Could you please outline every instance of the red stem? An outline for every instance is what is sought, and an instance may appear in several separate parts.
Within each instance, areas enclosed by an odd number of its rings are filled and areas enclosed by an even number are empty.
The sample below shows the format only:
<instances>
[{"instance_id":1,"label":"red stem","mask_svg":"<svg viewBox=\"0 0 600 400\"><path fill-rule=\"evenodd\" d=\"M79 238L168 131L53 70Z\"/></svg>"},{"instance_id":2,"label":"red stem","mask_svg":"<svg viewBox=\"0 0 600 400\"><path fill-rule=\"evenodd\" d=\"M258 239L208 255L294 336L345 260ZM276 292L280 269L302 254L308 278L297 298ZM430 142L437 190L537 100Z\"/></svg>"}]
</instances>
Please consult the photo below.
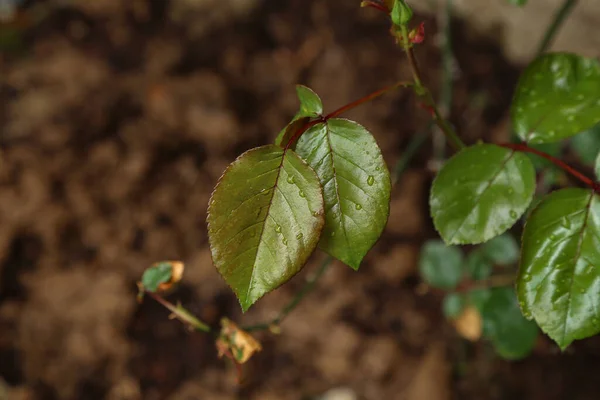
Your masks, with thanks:
<instances>
[{"instance_id":1,"label":"red stem","mask_svg":"<svg viewBox=\"0 0 600 400\"><path fill-rule=\"evenodd\" d=\"M337 117L342 114L365 103L370 101L384 94L389 91L402 86L406 87L413 85L409 82L401 81L389 86L385 87L340 108L330 113L325 116L321 116L312 121L308 122L291 137L285 147L284 152L288 150L295 141L304 133L309 129L317 124L325 122L330 119Z\"/></svg>"},{"instance_id":2,"label":"red stem","mask_svg":"<svg viewBox=\"0 0 600 400\"><path fill-rule=\"evenodd\" d=\"M364 4L365 7L369 7L374 8L387 14L389 14L389 11L386 6L385 6L381 4L370 1L365 1Z\"/></svg>"},{"instance_id":3,"label":"red stem","mask_svg":"<svg viewBox=\"0 0 600 400\"><path fill-rule=\"evenodd\" d=\"M499 146L522 152L535 154L551 162L583 183L593 189L596 193L600 193L600 183L596 182L575 169L563 161L539 150L530 147L523 143L514 144L512 143L507 143L505 144L499 144Z\"/></svg>"}]
</instances>

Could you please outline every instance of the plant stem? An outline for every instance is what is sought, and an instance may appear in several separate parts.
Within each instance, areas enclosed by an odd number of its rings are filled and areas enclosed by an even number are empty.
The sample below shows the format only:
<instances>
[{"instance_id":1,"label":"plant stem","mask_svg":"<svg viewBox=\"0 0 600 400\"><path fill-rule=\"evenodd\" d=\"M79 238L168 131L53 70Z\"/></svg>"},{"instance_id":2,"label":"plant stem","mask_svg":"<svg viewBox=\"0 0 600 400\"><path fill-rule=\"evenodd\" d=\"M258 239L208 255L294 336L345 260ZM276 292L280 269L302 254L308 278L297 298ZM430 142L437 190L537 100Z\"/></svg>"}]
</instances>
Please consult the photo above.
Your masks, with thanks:
<instances>
[{"instance_id":1,"label":"plant stem","mask_svg":"<svg viewBox=\"0 0 600 400\"><path fill-rule=\"evenodd\" d=\"M558 31L564 22L578 2L578 0L565 0L562 6L558 9L552 22L549 26L538 48L537 53L537 57L547 51Z\"/></svg>"},{"instance_id":2,"label":"plant stem","mask_svg":"<svg viewBox=\"0 0 600 400\"><path fill-rule=\"evenodd\" d=\"M424 104L430 111L436 123L441 130L455 149L459 150L465 147L465 145L447 121L442 116L429 90L423 85L420 71L414 54L412 45L409 41L408 36L408 30L406 26L402 25L401 27L401 41L403 49L409 62L415 84L414 87L415 93L420 97Z\"/></svg>"},{"instance_id":3,"label":"plant stem","mask_svg":"<svg viewBox=\"0 0 600 400\"><path fill-rule=\"evenodd\" d=\"M211 328L205 323L201 321L190 312L181 305L176 306L171 303L163 298L159 295L153 292L146 291L145 293L167 309L172 312L172 315L183 323L193 328L198 331L209 333L211 332Z\"/></svg>"},{"instance_id":4,"label":"plant stem","mask_svg":"<svg viewBox=\"0 0 600 400\"><path fill-rule=\"evenodd\" d=\"M269 322L245 327L242 329L249 332L252 331L267 330L274 326L279 326L289 313L290 313L298 306L305 296L313 291L318 281L328 269L334 261L333 257L328 256L321 264L313 275L309 276L303 286L286 306L280 311L276 317Z\"/></svg>"},{"instance_id":5,"label":"plant stem","mask_svg":"<svg viewBox=\"0 0 600 400\"><path fill-rule=\"evenodd\" d=\"M462 293L466 293L474 290L510 286L514 284L515 280L515 274L508 274L506 275L502 275L492 276L487 279L478 281L466 281L460 284L455 292Z\"/></svg>"},{"instance_id":6,"label":"plant stem","mask_svg":"<svg viewBox=\"0 0 600 400\"><path fill-rule=\"evenodd\" d=\"M372 100L390 91L400 87L407 87L412 86L412 82L400 81L392 85L383 88L376 91L353 102L343 106L336 110L324 116L315 119L302 126L289 140L285 147L284 151L287 151L299 137L312 127L320 123L326 122L328 120L336 117L348 111Z\"/></svg>"},{"instance_id":7,"label":"plant stem","mask_svg":"<svg viewBox=\"0 0 600 400\"><path fill-rule=\"evenodd\" d=\"M534 154L551 162L583 183L593 189L596 193L600 193L600 184L591 179L567 164L563 161L539 150L522 143L515 144L511 143L499 144L499 146L511 149L516 151Z\"/></svg>"}]
</instances>

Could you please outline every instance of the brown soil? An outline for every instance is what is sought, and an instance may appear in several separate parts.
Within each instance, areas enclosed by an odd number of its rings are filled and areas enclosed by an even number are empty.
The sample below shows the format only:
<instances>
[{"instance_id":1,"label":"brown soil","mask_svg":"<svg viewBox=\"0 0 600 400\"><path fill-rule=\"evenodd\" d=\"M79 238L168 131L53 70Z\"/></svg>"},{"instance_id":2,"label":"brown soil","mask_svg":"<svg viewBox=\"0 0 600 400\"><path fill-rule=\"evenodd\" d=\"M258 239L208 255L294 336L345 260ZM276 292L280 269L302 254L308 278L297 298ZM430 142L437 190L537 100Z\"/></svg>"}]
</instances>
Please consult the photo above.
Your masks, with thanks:
<instances>
[{"instance_id":1,"label":"brown soil","mask_svg":"<svg viewBox=\"0 0 600 400\"><path fill-rule=\"evenodd\" d=\"M385 21L375 11L358 8L359 1L255 0L84 0L31 2L17 22L23 42L0 58L0 399L258 399L309 399L336 388L341 399L341 389L349 390L359 399L533 399L594 399L600 391L600 339L579 342L563 355L543 337L530 359L511 363L497 359L487 343L466 344L440 314L440 295L420 292L416 264L420 243L433 235L427 210L430 148L425 147L395 187L389 227L357 273L336 263L323 278L318 289L285 321L281 335L258 334L265 348L247 365L245 384L237 386L233 369L217 357L212 337L189 333L154 302L135 303L136 281L147 266L161 259L181 259L188 265L183 283L173 297L215 327L222 315L247 324L271 318L302 283L305 273L263 299L243 318L234 297L211 264L204 221L208 197L223 169L242 151L271 141L297 108L293 84L304 83L318 91L329 111L410 74L403 57L389 38ZM458 70L452 119L468 141L505 136L505 116L519 68L505 62L493 40L474 35L458 20L454 36ZM408 92L397 92L349 113L374 133L392 167L413 135L425 128L428 118ZM436 22L427 18L428 43L417 50L426 81L438 87L440 52L435 46ZM306 269L313 270L320 255Z\"/></svg>"}]
</instances>

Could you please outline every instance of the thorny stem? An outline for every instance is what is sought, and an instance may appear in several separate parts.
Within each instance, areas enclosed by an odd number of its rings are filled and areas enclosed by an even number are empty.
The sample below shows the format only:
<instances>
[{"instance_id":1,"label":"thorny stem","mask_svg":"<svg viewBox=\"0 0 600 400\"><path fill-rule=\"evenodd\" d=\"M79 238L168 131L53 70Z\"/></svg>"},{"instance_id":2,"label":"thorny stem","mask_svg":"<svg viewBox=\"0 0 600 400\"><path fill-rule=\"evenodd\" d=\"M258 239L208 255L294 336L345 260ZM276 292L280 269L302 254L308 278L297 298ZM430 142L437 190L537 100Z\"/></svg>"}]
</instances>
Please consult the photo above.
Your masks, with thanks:
<instances>
[{"instance_id":1,"label":"thorny stem","mask_svg":"<svg viewBox=\"0 0 600 400\"><path fill-rule=\"evenodd\" d=\"M333 257L328 256L322 263L313 275L309 276L303 286L292 299L279 313L276 317L269 322L245 327L243 329L248 332L252 331L267 330L274 326L279 326L286 317L290 313L297 307L305 296L313 291L317 282L329 268L334 261Z\"/></svg>"},{"instance_id":2,"label":"thorny stem","mask_svg":"<svg viewBox=\"0 0 600 400\"><path fill-rule=\"evenodd\" d=\"M500 144L498 145L516 151L535 154L551 162L583 183L593 189L596 193L600 193L600 183L593 180L586 176L563 161L548 154L534 148L530 147L527 144L521 143L516 144L510 143Z\"/></svg>"},{"instance_id":3,"label":"thorny stem","mask_svg":"<svg viewBox=\"0 0 600 400\"><path fill-rule=\"evenodd\" d=\"M211 332L211 328L205 323L201 321L190 312L181 306L180 305L176 306L171 303L163 298L159 295L153 292L146 291L145 294L149 296L173 313L172 315L183 323L193 328L198 331L209 333Z\"/></svg>"},{"instance_id":4,"label":"thorny stem","mask_svg":"<svg viewBox=\"0 0 600 400\"><path fill-rule=\"evenodd\" d=\"M577 4L579 0L565 0L563 4L560 9L558 9L552 22L549 26L546 32L542 41L539 46L537 53L538 56L547 51L551 43L562 25L573 9Z\"/></svg>"}]
</instances>

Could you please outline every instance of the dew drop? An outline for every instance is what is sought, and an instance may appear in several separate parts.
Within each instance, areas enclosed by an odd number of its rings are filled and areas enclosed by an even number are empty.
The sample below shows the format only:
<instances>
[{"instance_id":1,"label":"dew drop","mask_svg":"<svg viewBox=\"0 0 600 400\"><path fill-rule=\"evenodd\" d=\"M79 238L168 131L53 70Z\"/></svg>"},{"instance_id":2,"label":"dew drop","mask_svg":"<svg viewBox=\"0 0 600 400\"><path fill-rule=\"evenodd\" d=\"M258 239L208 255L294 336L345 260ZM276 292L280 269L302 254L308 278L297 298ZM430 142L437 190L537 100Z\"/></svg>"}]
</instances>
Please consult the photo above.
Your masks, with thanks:
<instances>
[{"instance_id":1,"label":"dew drop","mask_svg":"<svg viewBox=\"0 0 600 400\"><path fill-rule=\"evenodd\" d=\"M584 99L584 95L583 94L579 94L578 96L577 94L577 100L581 100L580 101Z\"/></svg>"},{"instance_id":2,"label":"dew drop","mask_svg":"<svg viewBox=\"0 0 600 400\"><path fill-rule=\"evenodd\" d=\"M312 214L314 217L318 217L320 215L318 211L313 211Z\"/></svg>"},{"instance_id":3,"label":"dew drop","mask_svg":"<svg viewBox=\"0 0 600 400\"><path fill-rule=\"evenodd\" d=\"M573 122L575 120L575 116L573 115L569 115L568 114L567 119L569 122Z\"/></svg>"},{"instance_id":4,"label":"dew drop","mask_svg":"<svg viewBox=\"0 0 600 400\"><path fill-rule=\"evenodd\" d=\"M277 225L275 229L275 230L277 233L281 233L282 231L282 229L280 225Z\"/></svg>"},{"instance_id":5,"label":"dew drop","mask_svg":"<svg viewBox=\"0 0 600 400\"><path fill-rule=\"evenodd\" d=\"M297 239L299 240L303 238L303 234L302 233L298 233L296 236L296 240Z\"/></svg>"},{"instance_id":6,"label":"dew drop","mask_svg":"<svg viewBox=\"0 0 600 400\"><path fill-rule=\"evenodd\" d=\"M563 217L561 220L561 226L562 226L567 229L570 229L571 227L571 222L567 217Z\"/></svg>"},{"instance_id":7,"label":"dew drop","mask_svg":"<svg viewBox=\"0 0 600 400\"><path fill-rule=\"evenodd\" d=\"M509 214L510 214L510 217L514 219L514 218L518 218L518 213L516 211L512 210L511 210Z\"/></svg>"},{"instance_id":8,"label":"dew drop","mask_svg":"<svg viewBox=\"0 0 600 400\"><path fill-rule=\"evenodd\" d=\"M362 205L358 204L355 205L356 210L361 210L363 208Z\"/></svg>"},{"instance_id":9,"label":"dew drop","mask_svg":"<svg viewBox=\"0 0 600 400\"><path fill-rule=\"evenodd\" d=\"M299 192L299 196L303 198L307 197L306 196L305 193L301 190Z\"/></svg>"},{"instance_id":10,"label":"dew drop","mask_svg":"<svg viewBox=\"0 0 600 400\"><path fill-rule=\"evenodd\" d=\"M290 184L294 184L294 176L290 175L289 177L288 175L287 182Z\"/></svg>"},{"instance_id":11,"label":"dew drop","mask_svg":"<svg viewBox=\"0 0 600 400\"><path fill-rule=\"evenodd\" d=\"M531 319L531 313L527 312L524 312L523 315L526 319Z\"/></svg>"},{"instance_id":12,"label":"dew drop","mask_svg":"<svg viewBox=\"0 0 600 400\"><path fill-rule=\"evenodd\" d=\"M580 293L583 294L585 294L585 289L581 288L583 289L580 289Z\"/></svg>"},{"instance_id":13,"label":"dew drop","mask_svg":"<svg viewBox=\"0 0 600 400\"><path fill-rule=\"evenodd\" d=\"M283 238L282 241L283 244L287 246L288 242L286 238Z\"/></svg>"},{"instance_id":14,"label":"dew drop","mask_svg":"<svg viewBox=\"0 0 600 400\"><path fill-rule=\"evenodd\" d=\"M335 235L335 231L332 231L330 235L332 237L336 236Z\"/></svg>"},{"instance_id":15,"label":"dew drop","mask_svg":"<svg viewBox=\"0 0 600 400\"><path fill-rule=\"evenodd\" d=\"M268 195L270 193L270 189L262 189L261 192L264 195Z\"/></svg>"},{"instance_id":16,"label":"dew drop","mask_svg":"<svg viewBox=\"0 0 600 400\"><path fill-rule=\"evenodd\" d=\"M586 272L588 274L589 274L593 273L594 269L595 268L591 265L587 267Z\"/></svg>"},{"instance_id":17,"label":"dew drop","mask_svg":"<svg viewBox=\"0 0 600 400\"><path fill-rule=\"evenodd\" d=\"M553 241L557 239L557 238L555 234L551 234L549 238Z\"/></svg>"},{"instance_id":18,"label":"dew drop","mask_svg":"<svg viewBox=\"0 0 600 400\"><path fill-rule=\"evenodd\" d=\"M525 274L523 278L523 279L525 282L529 282L533 279L532 278L530 274Z\"/></svg>"},{"instance_id":19,"label":"dew drop","mask_svg":"<svg viewBox=\"0 0 600 400\"><path fill-rule=\"evenodd\" d=\"M367 182L368 185L371 186L373 185L375 180L373 176L372 175L368 177Z\"/></svg>"}]
</instances>

